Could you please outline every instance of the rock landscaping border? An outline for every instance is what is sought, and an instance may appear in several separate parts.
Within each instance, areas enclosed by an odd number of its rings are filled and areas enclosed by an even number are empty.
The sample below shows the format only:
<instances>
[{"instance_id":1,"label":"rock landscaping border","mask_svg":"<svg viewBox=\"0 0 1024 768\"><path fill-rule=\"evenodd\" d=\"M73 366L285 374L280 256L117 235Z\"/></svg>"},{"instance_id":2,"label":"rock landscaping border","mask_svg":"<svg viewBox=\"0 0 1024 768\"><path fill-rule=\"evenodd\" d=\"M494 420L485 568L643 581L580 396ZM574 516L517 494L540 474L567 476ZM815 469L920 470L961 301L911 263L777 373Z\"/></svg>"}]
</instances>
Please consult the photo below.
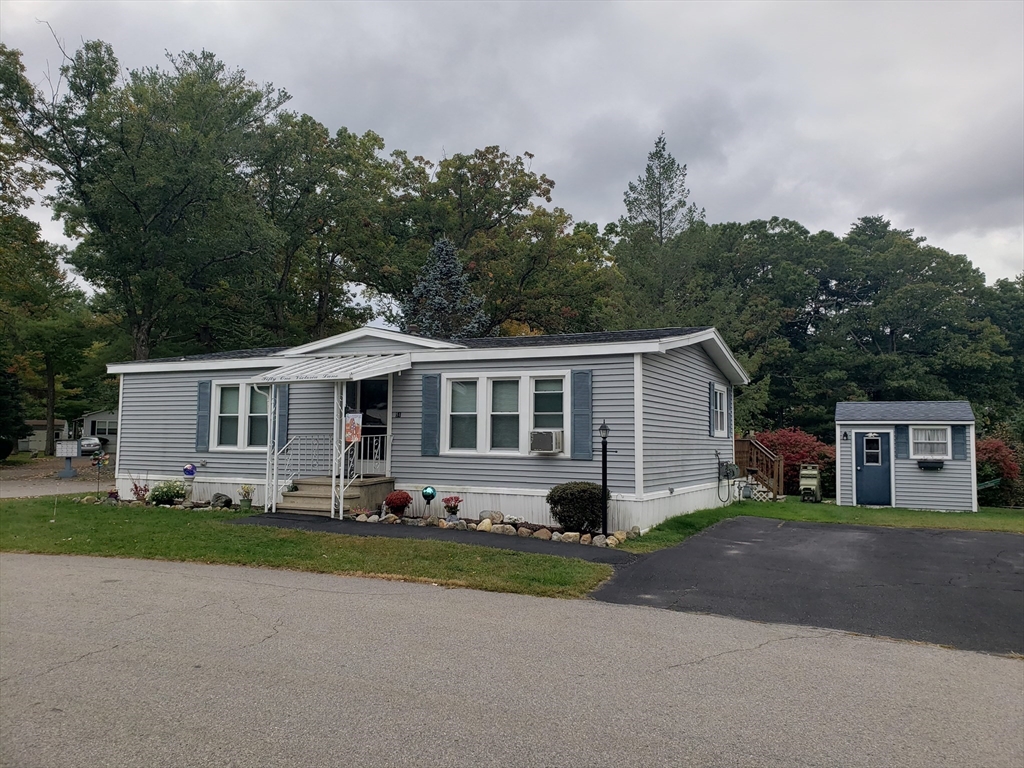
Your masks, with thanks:
<instances>
[{"instance_id":1,"label":"rock landscaping border","mask_svg":"<svg viewBox=\"0 0 1024 768\"><path fill-rule=\"evenodd\" d=\"M486 533L600 547L616 547L628 540L641 537L641 529L636 525L630 531L619 530L607 535L565 531L559 528L527 523L523 519L491 510L478 520L459 518L454 520L433 515L426 517L400 517L393 514L380 515L363 512L359 514L344 515L344 519L362 523L389 525L403 525L444 529L476 531Z\"/></svg>"}]
</instances>

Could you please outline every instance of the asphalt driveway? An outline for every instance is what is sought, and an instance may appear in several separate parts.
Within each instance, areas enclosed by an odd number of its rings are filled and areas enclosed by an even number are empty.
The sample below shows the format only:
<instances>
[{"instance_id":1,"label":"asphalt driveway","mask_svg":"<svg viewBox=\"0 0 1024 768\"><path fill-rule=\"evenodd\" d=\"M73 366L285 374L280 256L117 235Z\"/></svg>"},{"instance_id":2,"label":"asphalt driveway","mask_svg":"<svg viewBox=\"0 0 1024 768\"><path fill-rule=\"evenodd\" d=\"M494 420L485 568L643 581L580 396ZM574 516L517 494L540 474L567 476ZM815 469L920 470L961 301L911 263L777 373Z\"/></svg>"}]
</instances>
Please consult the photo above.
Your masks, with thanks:
<instances>
[{"instance_id":1,"label":"asphalt driveway","mask_svg":"<svg viewBox=\"0 0 1024 768\"><path fill-rule=\"evenodd\" d=\"M815 626L996 653L1024 653L1024 536L1004 533L906 529L790 522L762 518L740 517L721 522L675 547L653 553L622 569L593 595L603 601L722 615L757 621Z\"/></svg>"}]
</instances>

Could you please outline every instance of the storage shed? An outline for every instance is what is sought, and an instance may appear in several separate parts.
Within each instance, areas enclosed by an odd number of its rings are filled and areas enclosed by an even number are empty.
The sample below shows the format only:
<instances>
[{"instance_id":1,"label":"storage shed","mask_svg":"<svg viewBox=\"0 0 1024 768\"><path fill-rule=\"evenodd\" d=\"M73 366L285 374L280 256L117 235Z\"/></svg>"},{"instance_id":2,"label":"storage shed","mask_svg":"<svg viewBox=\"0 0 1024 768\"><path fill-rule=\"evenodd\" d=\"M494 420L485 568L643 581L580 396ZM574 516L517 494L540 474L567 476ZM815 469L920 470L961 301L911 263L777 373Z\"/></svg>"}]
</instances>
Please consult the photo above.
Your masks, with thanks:
<instances>
[{"instance_id":1,"label":"storage shed","mask_svg":"<svg viewBox=\"0 0 1024 768\"><path fill-rule=\"evenodd\" d=\"M837 485L837 504L845 506L888 506L949 511L978 511L974 441L975 417L968 401L904 401L900 402L841 402L836 405Z\"/></svg>"}]
</instances>

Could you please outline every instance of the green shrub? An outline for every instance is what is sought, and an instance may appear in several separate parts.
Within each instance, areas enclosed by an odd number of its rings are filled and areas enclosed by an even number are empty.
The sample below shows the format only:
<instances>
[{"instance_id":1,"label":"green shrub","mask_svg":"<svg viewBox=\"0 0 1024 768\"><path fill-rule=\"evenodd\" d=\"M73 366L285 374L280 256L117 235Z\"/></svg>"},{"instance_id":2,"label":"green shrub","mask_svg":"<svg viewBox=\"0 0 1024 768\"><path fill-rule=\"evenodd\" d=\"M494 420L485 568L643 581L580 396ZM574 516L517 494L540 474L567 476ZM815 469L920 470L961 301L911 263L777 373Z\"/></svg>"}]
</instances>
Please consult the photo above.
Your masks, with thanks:
<instances>
[{"instance_id":1,"label":"green shrub","mask_svg":"<svg viewBox=\"0 0 1024 768\"><path fill-rule=\"evenodd\" d=\"M151 502L155 504L173 504L178 500L183 499L188 491L184 482L179 480L172 480L159 483L155 485L149 493L148 497Z\"/></svg>"},{"instance_id":2,"label":"green shrub","mask_svg":"<svg viewBox=\"0 0 1024 768\"><path fill-rule=\"evenodd\" d=\"M546 499L551 508L552 517L567 531L592 532L601 530L603 523L602 489L600 485L590 482L577 481L566 483L553 487L547 495Z\"/></svg>"}]
</instances>

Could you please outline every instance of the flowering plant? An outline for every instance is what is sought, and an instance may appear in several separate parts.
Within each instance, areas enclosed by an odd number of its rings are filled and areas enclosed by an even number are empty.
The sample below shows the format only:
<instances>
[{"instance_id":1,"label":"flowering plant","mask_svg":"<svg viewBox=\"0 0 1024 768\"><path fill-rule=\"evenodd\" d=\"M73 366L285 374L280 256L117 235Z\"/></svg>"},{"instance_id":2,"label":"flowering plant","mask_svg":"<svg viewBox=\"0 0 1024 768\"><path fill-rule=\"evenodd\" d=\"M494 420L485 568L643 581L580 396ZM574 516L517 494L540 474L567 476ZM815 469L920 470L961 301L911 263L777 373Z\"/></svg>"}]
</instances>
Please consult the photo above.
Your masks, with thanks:
<instances>
[{"instance_id":1,"label":"flowering plant","mask_svg":"<svg viewBox=\"0 0 1024 768\"><path fill-rule=\"evenodd\" d=\"M253 494L255 490L254 486L249 484L244 484L239 487L238 492L241 499L252 499Z\"/></svg>"},{"instance_id":2,"label":"flowering plant","mask_svg":"<svg viewBox=\"0 0 1024 768\"><path fill-rule=\"evenodd\" d=\"M454 495L442 499L442 503L444 506L446 511L450 516L458 513L460 504L464 501L461 497Z\"/></svg>"},{"instance_id":3,"label":"flowering plant","mask_svg":"<svg viewBox=\"0 0 1024 768\"><path fill-rule=\"evenodd\" d=\"M410 494L405 491L397 490L389 494L386 498L384 503L387 508L391 510L403 510L412 503L412 498Z\"/></svg>"}]
</instances>

